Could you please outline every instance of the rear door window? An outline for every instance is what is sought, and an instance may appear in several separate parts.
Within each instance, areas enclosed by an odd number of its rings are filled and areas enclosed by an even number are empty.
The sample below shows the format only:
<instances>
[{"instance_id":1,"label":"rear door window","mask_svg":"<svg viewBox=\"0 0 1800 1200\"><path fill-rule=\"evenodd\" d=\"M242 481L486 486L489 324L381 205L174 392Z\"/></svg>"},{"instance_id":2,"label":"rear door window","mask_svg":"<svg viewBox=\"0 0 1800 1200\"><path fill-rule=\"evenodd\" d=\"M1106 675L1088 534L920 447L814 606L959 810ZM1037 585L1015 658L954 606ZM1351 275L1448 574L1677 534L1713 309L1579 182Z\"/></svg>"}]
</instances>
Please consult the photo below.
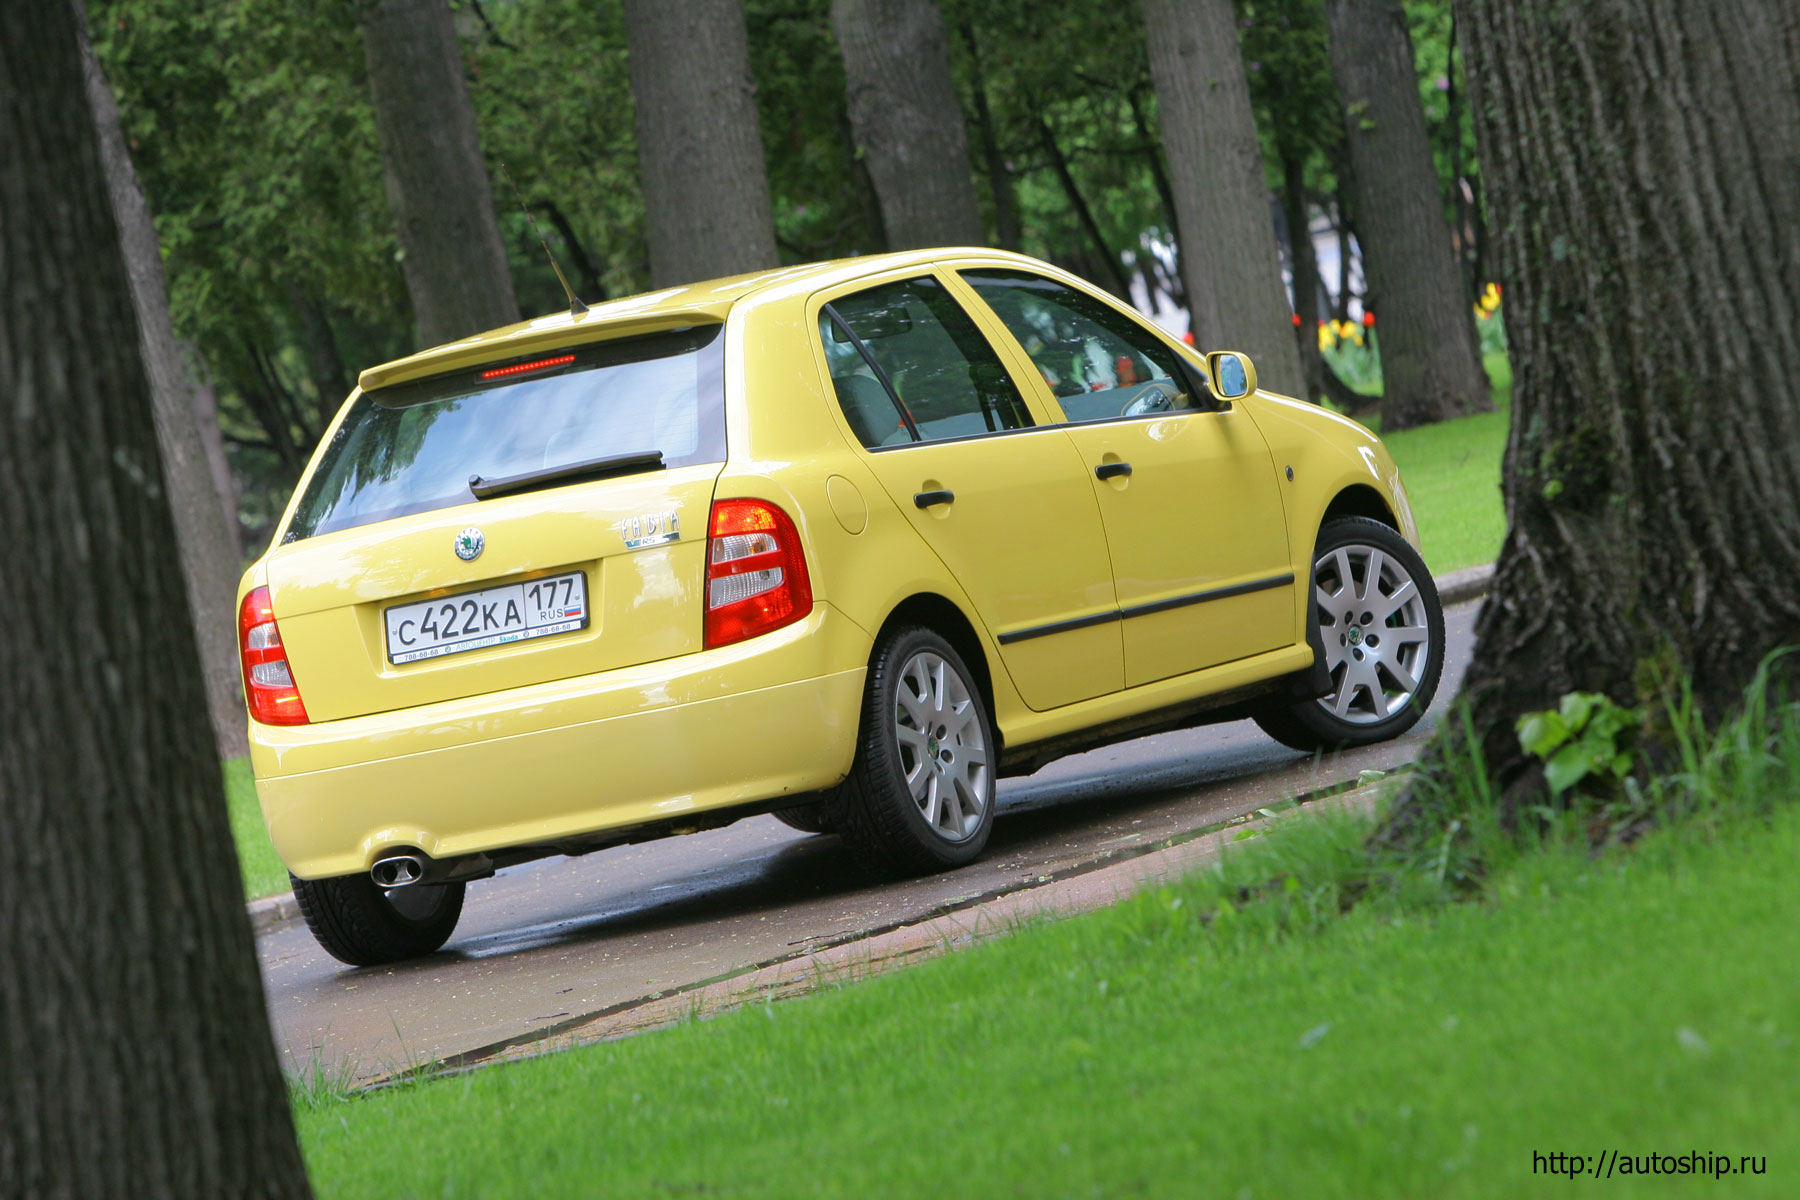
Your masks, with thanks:
<instances>
[{"instance_id":1,"label":"rear door window","mask_svg":"<svg viewBox=\"0 0 1800 1200\"><path fill-rule=\"evenodd\" d=\"M1077 423L1212 407L1210 394L1203 392L1172 349L1136 321L1094 297L1043 276L1023 271L985 269L960 272L1020 343L1059 402L1070 422Z\"/></svg>"},{"instance_id":2,"label":"rear door window","mask_svg":"<svg viewBox=\"0 0 1800 1200\"><path fill-rule=\"evenodd\" d=\"M640 452L660 451L664 467L716 462L725 459L721 325L706 326L550 351L371 391L359 396L326 449L283 538L284 542L474 501L470 476L494 480Z\"/></svg>"},{"instance_id":3,"label":"rear door window","mask_svg":"<svg viewBox=\"0 0 1800 1200\"><path fill-rule=\"evenodd\" d=\"M926 276L879 286L832 300L820 314L820 334L838 401L850 426L865 447L876 448L974 436L1026 427L1033 423L1020 392L986 338L939 280Z\"/></svg>"}]
</instances>

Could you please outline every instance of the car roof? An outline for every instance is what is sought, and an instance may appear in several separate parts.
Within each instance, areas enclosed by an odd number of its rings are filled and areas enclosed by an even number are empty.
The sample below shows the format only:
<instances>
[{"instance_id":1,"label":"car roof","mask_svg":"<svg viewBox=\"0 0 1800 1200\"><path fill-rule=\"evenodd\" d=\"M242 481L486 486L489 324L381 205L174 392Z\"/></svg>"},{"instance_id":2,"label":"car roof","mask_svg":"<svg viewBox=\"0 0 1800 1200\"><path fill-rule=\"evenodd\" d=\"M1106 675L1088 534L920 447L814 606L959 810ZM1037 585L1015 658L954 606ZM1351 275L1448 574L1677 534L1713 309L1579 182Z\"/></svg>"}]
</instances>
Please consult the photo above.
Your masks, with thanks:
<instances>
[{"instance_id":1,"label":"car roof","mask_svg":"<svg viewBox=\"0 0 1800 1200\"><path fill-rule=\"evenodd\" d=\"M1046 268L1050 265L1011 252L979 247L943 247L847 258L783 267L637 294L593 305L580 317L562 311L477 334L363 370L358 385L368 390L474 364L526 354L589 340L610 326L623 333L723 321L732 308L765 295L785 297L908 266L928 266L950 259L973 258L1013 261L1023 266Z\"/></svg>"}]
</instances>

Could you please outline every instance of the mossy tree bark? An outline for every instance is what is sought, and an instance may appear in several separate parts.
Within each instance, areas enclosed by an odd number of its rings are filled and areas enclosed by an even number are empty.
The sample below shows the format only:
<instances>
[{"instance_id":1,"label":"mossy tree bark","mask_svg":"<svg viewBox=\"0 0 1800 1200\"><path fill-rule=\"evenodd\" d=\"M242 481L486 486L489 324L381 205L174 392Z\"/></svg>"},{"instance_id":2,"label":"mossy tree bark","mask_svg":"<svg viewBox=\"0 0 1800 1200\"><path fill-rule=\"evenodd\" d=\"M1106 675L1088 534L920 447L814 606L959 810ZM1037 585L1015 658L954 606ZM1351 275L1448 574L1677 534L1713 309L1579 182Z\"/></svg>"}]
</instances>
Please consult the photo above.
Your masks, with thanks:
<instances>
[{"instance_id":1,"label":"mossy tree bark","mask_svg":"<svg viewBox=\"0 0 1800 1200\"><path fill-rule=\"evenodd\" d=\"M1292 330L1291 312L1281 275L1279 247L1231 0L1143 0L1143 13L1149 58L1181 237L1181 263L1197 347L1202 350L1237 350L1251 355L1264 387L1298 396L1305 390L1305 380Z\"/></svg>"},{"instance_id":2,"label":"mossy tree bark","mask_svg":"<svg viewBox=\"0 0 1800 1200\"><path fill-rule=\"evenodd\" d=\"M1328 7L1332 69L1343 111L1353 201L1368 290L1365 303L1376 314L1383 377L1382 430L1392 432L1494 407L1472 315L1454 252L1419 94L1413 47L1400 0L1330 0Z\"/></svg>"},{"instance_id":3,"label":"mossy tree bark","mask_svg":"<svg viewBox=\"0 0 1800 1200\"><path fill-rule=\"evenodd\" d=\"M152 390L165 487L178 535L181 563L194 623L215 744L221 757L232 758L248 754L247 724L236 641L235 595L242 564L236 518L221 505L213 467L214 456L224 453L215 413L173 328L158 235L131 161L116 102L87 38L84 21L78 21L86 90L95 119L98 142L142 340L141 351Z\"/></svg>"},{"instance_id":4,"label":"mossy tree bark","mask_svg":"<svg viewBox=\"0 0 1800 1200\"><path fill-rule=\"evenodd\" d=\"M0 961L0 1196L303 1197L309 1192L273 1047L235 857L157 443L150 386L83 75L73 7L0 4L0 360L0 513L11 561L0 580Z\"/></svg>"},{"instance_id":5,"label":"mossy tree bark","mask_svg":"<svg viewBox=\"0 0 1800 1200\"><path fill-rule=\"evenodd\" d=\"M652 284L661 288L774 267L779 261L743 10L740 0L684 0L680 3L625 0L625 26Z\"/></svg>"},{"instance_id":6,"label":"mossy tree bark","mask_svg":"<svg viewBox=\"0 0 1800 1200\"><path fill-rule=\"evenodd\" d=\"M1514 409L1502 480L1509 526L1464 688L1488 768L1513 808L1543 793L1512 732L1518 714L1551 707L1572 689L1602 691L1629 705L1683 673L1709 720L1728 715L1763 656L1800 640L1800 173L1800 16L1786 0L1457 0L1514 364ZM1422 789L1414 789L1386 833L1402 841L1432 824ZM1441 764L1450 751L1441 738L1428 762Z\"/></svg>"},{"instance_id":7,"label":"mossy tree bark","mask_svg":"<svg viewBox=\"0 0 1800 1200\"><path fill-rule=\"evenodd\" d=\"M520 315L486 169L452 15L446 0L356 0L356 14L361 27L387 189L402 251L402 268L423 345L436 345L519 320Z\"/></svg>"},{"instance_id":8,"label":"mossy tree bark","mask_svg":"<svg viewBox=\"0 0 1800 1200\"><path fill-rule=\"evenodd\" d=\"M972 175L963 111L954 86L944 23L936 0L832 0L831 19L846 71L848 107L857 146L863 155L878 196L887 244L891 250L950 245L981 245L985 239ZM1009 196L1003 170L996 178L996 196L1004 217ZM990 171L997 153L989 146Z\"/></svg>"}]
</instances>

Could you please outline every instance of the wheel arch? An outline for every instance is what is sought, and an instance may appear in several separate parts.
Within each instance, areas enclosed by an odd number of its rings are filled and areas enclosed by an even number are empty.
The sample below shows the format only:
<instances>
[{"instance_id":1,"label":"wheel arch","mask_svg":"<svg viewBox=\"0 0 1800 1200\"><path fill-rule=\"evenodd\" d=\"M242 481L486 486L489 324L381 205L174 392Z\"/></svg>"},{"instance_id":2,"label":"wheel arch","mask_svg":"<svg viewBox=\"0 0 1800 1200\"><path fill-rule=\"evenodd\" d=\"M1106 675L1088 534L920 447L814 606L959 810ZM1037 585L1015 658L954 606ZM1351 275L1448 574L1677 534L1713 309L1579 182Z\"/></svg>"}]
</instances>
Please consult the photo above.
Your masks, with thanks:
<instances>
[{"instance_id":1,"label":"wheel arch","mask_svg":"<svg viewBox=\"0 0 1800 1200\"><path fill-rule=\"evenodd\" d=\"M1402 532L1398 519L1380 491L1368 484L1356 483L1342 488L1328 504L1319 521L1320 528L1333 519L1354 516L1375 520L1397 531Z\"/></svg>"},{"instance_id":2,"label":"wheel arch","mask_svg":"<svg viewBox=\"0 0 1800 1200\"><path fill-rule=\"evenodd\" d=\"M875 646L881 646L894 630L911 625L923 626L937 633L950 643L976 677L1000 749L1004 749L1004 737L997 712L992 668L984 641L969 618L955 602L940 594L931 592L917 592L904 599L891 610L874 638Z\"/></svg>"}]
</instances>

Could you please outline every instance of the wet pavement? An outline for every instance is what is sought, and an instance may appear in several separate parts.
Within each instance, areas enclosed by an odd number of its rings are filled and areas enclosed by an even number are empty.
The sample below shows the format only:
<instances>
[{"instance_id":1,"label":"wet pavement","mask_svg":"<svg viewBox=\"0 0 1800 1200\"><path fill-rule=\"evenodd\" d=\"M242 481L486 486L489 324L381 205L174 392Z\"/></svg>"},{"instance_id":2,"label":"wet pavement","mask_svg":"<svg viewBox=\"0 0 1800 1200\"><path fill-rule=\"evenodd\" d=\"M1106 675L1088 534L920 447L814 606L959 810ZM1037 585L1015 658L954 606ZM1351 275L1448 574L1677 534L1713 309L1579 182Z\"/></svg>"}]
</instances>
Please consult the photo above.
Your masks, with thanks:
<instances>
[{"instance_id":1,"label":"wet pavement","mask_svg":"<svg viewBox=\"0 0 1800 1200\"><path fill-rule=\"evenodd\" d=\"M459 931L442 952L413 962L385 968L349 969L324 954L301 924L270 931L258 943L275 1039L290 1070L367 1078L447 1058L477 1059L502 1043L846 941L869 936L1050 879L1088 871L1269 804L1410 762L1436 727L1431 714L1402 740L1313 760L1272 742L1249 721L1158 735L1061 760L1028 777L1001 781L995 830L985 856L968 867L923 879L871 884L831 837L800 834L763 815L720 830L521 866L470 886ZM1471 648L1475 603L1446 610L1449 651L1435 716L1455 694Z\"/></svg>"}]
</instances>

